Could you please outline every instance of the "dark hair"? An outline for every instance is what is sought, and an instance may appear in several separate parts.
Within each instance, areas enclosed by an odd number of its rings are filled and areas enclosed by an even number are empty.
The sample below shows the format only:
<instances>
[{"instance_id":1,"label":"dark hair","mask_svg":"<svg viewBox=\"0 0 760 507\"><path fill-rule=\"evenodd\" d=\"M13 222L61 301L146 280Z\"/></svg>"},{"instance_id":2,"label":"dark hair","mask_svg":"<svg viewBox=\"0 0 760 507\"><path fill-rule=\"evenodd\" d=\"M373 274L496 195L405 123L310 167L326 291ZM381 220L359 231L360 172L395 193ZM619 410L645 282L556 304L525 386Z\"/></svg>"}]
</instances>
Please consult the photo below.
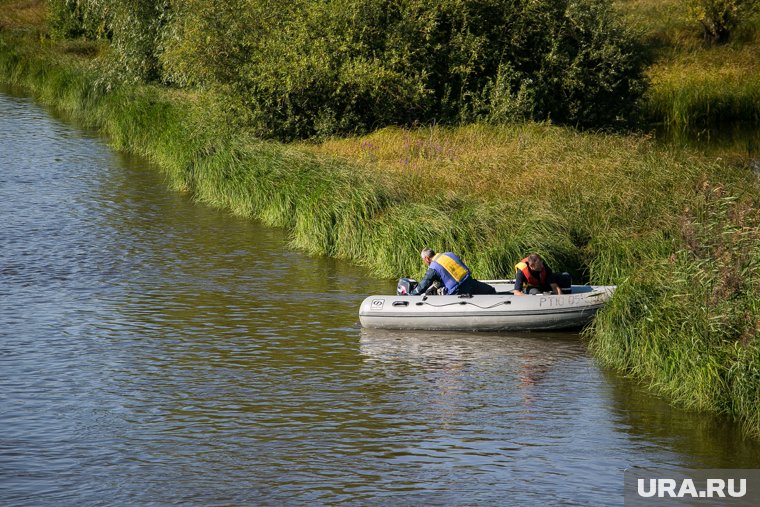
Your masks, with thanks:
<instances>
[{"instance_id":1,"label":"dark hair","mask_svg":"<svg viewBox=\"0 0 760 507\"><path fill-rule=\"evenodd\" d=\"M529 267L537 264L542 261L541 257L537 254L533 253L528 256L527 261Z\"/></svg>"}]
</instances>

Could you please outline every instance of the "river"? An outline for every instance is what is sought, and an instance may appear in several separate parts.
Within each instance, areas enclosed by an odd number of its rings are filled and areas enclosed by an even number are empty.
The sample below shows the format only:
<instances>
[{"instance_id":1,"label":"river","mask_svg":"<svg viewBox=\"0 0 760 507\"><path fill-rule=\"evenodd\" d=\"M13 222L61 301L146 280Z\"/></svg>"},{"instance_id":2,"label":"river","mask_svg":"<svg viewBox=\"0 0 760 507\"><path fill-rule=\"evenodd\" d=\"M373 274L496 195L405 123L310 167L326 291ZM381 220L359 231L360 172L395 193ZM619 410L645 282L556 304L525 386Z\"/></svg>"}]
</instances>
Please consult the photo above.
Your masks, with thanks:
<instances>
[{"instance_id":1,"label":"river","mask_svg":"<svg viewBox=\"0 0 760 507\"><path fill-rule=\"evenodd\" d=\"M72 126L30 100L4 93L0 102L0 505L290 505L294 504L417 505L623 505L623 471L632 467L677 468L760 468L760 446L742 439L740 428L729 420L675 410L633 383L599 368L574 334L480 334L363 331L358 324L358 305L367 294L393 291L394 281L372 279L363 269L341 261L310 257L287 249L285 233L193 203L188 197L168 190L160 172L143 160L114 152L94 133Z\"/></svg>"}]
</instances>

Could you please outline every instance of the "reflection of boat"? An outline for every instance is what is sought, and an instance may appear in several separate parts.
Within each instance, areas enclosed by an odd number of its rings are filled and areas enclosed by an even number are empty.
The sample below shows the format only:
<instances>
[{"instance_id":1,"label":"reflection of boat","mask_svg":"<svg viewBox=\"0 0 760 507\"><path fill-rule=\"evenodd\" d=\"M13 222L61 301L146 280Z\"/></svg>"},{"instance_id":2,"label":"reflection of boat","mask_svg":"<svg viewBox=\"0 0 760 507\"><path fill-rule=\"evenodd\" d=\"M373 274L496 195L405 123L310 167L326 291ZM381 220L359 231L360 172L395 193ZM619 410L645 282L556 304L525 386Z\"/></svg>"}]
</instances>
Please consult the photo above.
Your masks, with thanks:
<instances>
[{"instance_id":1,"label":"reflection of boat","mask_svg":"<svg viewBox=\"0 0 760 507\"><path fill-rule=\"evenodd\" d=\"M590 286L572 285L570 289L564 289L562 295L544 294L519 296L511 295L514 285L514 280L495 280L484 282L496 287L497 293L493 295L447 295L439 296L377 295L367 297L361 305L359 313L361 324L368 328L484 331L539 330L568 329L581 327L590 321L594 314L607 303L614 291L615 286Z\"/></svg>"},{"instance_id":2,"label":"reflection of boat","mask_svg":"<svg viewBox=\"0 0 760 507\"><path fill-rule=\"evenodd\" d=\"M474 362L482 365L495 361L501 364L518 362L521 368L526 365L531 368L551 364L559 360L587 356L586 348L578 339L578 334L574 332L529 333L509 332L509 340L504 340L504 333L493 333L485 332L474 335L468 332L454 331L438 331L433 333L419 330L393 330L361 328L360 333L360 349L362 354L373 360L385 362L403 362L433 365Z\"/></svg>"}]
</instances>

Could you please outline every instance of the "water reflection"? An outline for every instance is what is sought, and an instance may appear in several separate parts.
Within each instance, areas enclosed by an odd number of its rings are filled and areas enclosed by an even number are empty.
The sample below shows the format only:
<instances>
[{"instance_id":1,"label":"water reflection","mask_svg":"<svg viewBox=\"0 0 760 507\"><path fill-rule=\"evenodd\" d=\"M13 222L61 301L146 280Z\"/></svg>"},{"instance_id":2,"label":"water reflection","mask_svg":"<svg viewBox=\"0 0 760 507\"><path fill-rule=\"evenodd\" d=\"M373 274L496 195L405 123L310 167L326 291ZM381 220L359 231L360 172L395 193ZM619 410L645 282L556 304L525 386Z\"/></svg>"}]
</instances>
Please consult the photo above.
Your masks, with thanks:
<instances>
[{"instance_id":1,"label":"water reflection","mask_svg":"<svg viewBox=\"0 0 760 507\"><path fill-rule=\"evenodd\" d=\"M437 371L443 374L442 384L456 384L458 376L474 368L486 369L495 364L509 372L513 379L515 392L520 393L523 404L529 405L533 398L532 392L537 389L558 362L571 359L586 358L585 349L579 340L577 334L499 334L409 331L393 331L373 329L361 329L360 351L369 364L391 365L400 363L414 366L430 371Z\"/></svg>"},{"instance_id":2,"label":"water reflection","mask_svg":"<svg viewBox=\"0 0 760 507\"><path fill-rule=\"evenodd\" d=\"M620 423L620 430L650 449L647 461L652 464L651 456L658 456L654 463L665 468L680 469L686 468L699 469L723 468L728 469L757 468L760 455L760 443L748 439L736 430L736 425L726 417L692 413L672 407L665 401L647 392L636 382L605 372L604 377L610 388L609 394L612 414Z\"/></svg>"},{"instance_id":3,"label":"water reflection","mask_svg":"<svg viewBox=\"0 0 760 507\"><path fill-rule=\"evenodd\" d=\"M536 501L537 497L529 493L532 487L540 487L542 497L554 502L591 501L583 485L590 475L616 492L618 477L625 464L618 453L625 441L616 437L605 408L595 398L599 380L593 366L577 336L556 334L503 335L400 332L362 330L360 350L369 364L400 374L413 375L419 388L395 403L414 402L424 413L425 420L434 430L429 432L426 445L412 445L407 451L410 459L435 464L435 458L476 463L482 467L483 487L497 488L501 480L510 480L517 490L515 501ZM441 450L441 454L430 453L431 448ZM588 460L589 452L593 452L594 460Z\"/></svg>"}]
</instances>

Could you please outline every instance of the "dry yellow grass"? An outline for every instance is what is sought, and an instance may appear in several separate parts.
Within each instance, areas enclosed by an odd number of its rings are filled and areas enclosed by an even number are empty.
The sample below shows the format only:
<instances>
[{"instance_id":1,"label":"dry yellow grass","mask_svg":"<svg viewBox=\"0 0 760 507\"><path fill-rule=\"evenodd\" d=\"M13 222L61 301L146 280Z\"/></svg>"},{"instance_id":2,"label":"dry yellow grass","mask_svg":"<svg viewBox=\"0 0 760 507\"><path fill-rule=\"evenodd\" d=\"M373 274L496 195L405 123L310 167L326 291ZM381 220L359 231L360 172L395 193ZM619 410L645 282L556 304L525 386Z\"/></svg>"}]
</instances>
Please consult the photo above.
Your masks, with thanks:
<instances>
[{"instance_id":1,"label":"dry yellow grass","mask_svg":"<svg viewBox=\"0 0 760 507\"><path fill-rule=\"evenodd\" d=\"M47 16L47 5L45 0L0 0L0 30L13 29L34 28L41 29L45 27Z\"/></svg>"},{"instance_id":2,"label":"dry yellow grass","mask_svg":"<svg viewBox=\"0 0 760 507\"><path fill-rule=\"evenodd\" d=\"M437 193L454 193L492 199L539 200L557 193L583 198L603 189L605 194L623 195L631 192L637 178L647 178L647 160L663 156L648 137L585 133L546 124L526 124L511 126L471 125L454 129L437 127L412 130L389 128L358 138L330 140L317 145L303 144L301 148L323 156L338 157L358 165L359 169L383 178L388 178L412 192Z\"/></svg>"}]
</instances>

